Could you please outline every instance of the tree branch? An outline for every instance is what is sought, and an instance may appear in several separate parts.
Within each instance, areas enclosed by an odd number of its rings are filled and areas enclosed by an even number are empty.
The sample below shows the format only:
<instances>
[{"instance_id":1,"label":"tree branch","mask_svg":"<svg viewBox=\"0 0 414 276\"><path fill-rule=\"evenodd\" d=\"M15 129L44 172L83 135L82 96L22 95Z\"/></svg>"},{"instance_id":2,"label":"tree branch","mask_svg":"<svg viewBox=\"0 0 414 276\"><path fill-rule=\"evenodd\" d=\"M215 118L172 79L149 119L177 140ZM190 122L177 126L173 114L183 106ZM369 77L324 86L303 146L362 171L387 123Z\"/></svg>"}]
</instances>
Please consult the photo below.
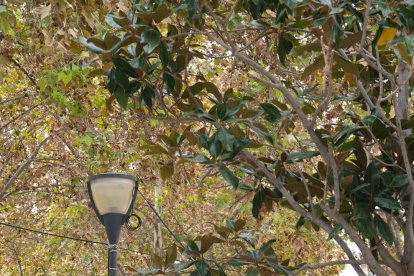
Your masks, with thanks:
<instances>
[{"instance_id":1,"label":"tree branch","mask_svg":"<svg viewBox=\"0 0 414 276\"><path fill-rule=\"evenodd\" d=\"M45 143L49 140L51 136L48 136L37 145L29 159L26 160L17 170L9 179L3 186L0 192L0 201L3 200L5 195L7 191L10 187L25 169L28 166L32 163Z\"/></svg>"}]
</instances>

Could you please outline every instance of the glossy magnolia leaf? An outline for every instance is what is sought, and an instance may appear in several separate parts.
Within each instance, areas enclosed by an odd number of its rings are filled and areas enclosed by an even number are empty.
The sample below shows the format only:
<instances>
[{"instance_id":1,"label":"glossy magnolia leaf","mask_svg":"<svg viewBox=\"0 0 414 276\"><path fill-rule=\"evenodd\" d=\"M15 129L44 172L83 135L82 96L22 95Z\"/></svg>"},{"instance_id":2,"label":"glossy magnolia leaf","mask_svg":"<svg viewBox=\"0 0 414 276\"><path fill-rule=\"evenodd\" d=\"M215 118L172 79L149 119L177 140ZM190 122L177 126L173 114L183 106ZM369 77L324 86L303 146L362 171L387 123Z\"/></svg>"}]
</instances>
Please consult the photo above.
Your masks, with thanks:
<instances>
[{"instance_id":1,"label":"glossy magnolia leaf","mask_svg":"<svg viewBox=\"0 0 414 276\"><path fill-rule=\"evenodd\" d=\"M175 87L176 83L174 78L171 74L170 72L166 71L163 74L163 80L167 87L168 92L171 94L175 93L174 92Z\"/></svg>"},{"instance_id":2,"label":"glossy magnolia leaf","mask_svg":"<svg viewBox=\"0 0 414 276\"><path fill-rule=\"evenodd\" d=\"M232 172L224 165L220 167L220 172L222 176L226 181L229 184L236 190L239 184L239 178L235 176L233 172Z\"/></svg>"},{"instance_id":3,"label":"glossy magnolia leaf","mask_svg":"<svg viewBox=\"0 0 414 276\"><path fill-rule=\"evenodd\" d=\"M385 17L392 13L393 12L387 0L373 0L373 4L377 5L377 6Z\"/></svg>"},{"instance_id":4,"label":"glossy magnolia leaf","mask_svg":"<svg viewBox=\"0 0 414 276\"><path fill-rule=\"evenodd\" d=\"M220 103L216 105L217 117L222 120L223 119L225 118L227 110L226 104L222 103Z\"/></svg>"},{"instance_id":5,"label":"glossy magnolia leaf","mask_svg":"<svg viewBox=\"0 0 414 276\"><path fill-rule=\"evenodd\" d=\"M286 66L286 56L289 54L293 47L293 43L288 39L286 35L282 34L279 36L278 49L278 53L279 59L282 65L285 66Z\"/></svg>"},{"instance_id":6,"label":"glossy magnolia leaf","mask_svg":"<svg viewBox=\"0 0 414 276\"><path fill-rule=\"evenodd\" d=\"M126 74L129 76L134 78L137 77L135 70L125 58L119 56L117 57L113 57L112 60L115 66L121 70Z\"/></svg>"},{"instance_id":7,"label":"glossy magnolia leaf","mask_svg":"<svg viewBox=\"0 0 414 276\"><path fill-rule=\"evenodd\" d=\"M216 120L214 116L210 115L210 114L205 112L204 110L198 109L194 112L197 116L197 117L206 119L206 120L214 122Z\"/></svg>"},{"instance_id":8,"label":"glossy magnolia leaf","mask_svg":"<svg viewBox=\"0 0 414 276\"><path fill-rule=\"evenodd\" d=\"M152 109L153 103L153 98L155 97L155 93L151 86L146 86L142 91L140 97L141 95L141 99L145 104L148 108Z\"/></svg>"},{"instance_id":9,"label":"glossy magnolia leaf","mask_svg":"<svg viewBox=\"0 0 414 276\"><path fill-rule=\"evenodd\" d=\"M202 260L197 260L195 263L196 269L197 270L193 272L189 275L194 276L205 276L210 275L210 268L206 261Z\"/></svg>"},{"instance_id":10,"label":"glossy magnolia leaf","mask_svg":"<svg viewBox=\"0 0 414 276\"><path fill-rule=\"evenodd\" d=\"M371 220L367 219L358 219L354 221L357 228L363 236L369 240L371 240L373 237L373 232L371 224Z\"/></svg>"},{"instance_id":11,"label":"glossy magnolia leaf","mask_svg":"<svg viewBox=\"0 0 414 276\"><path fill-rule=\"evenodd\" d=\"M270 103L264 103L260 104L261 108L268 114L265 118L267 121L271 122L275 122L279 121L281 117L281 113L280 112L276 106Z\"/></svg>"},{"instance_id":12,"label":"glossy magnolia leaf","mask_svg":"<svg viewBox=\"0 0 414 276\"><path fill-rule=\"evenodd\" d=\"M379 215L375 214L374 218L374 222L376 230L379 236L383 238L390 246L393 244L394 238L393 234L389 226Z\"/></svg>"},{"instance_id":13,"label":"glossy magnolia leaf","mask_svg":"<svg viewBox=\"0 0 414 276\"><path fill-rule=\"evenodd\" d=\"M253 216L257 219L259 216L260 210L262 205L265 200L265 196L262 190L262 189L259 188L256 192L252 202L252 212Z\"/></svg>"},{"instance_id":14,"label":"glossy magnolia leaf","mask_svg":"<svg viewBox=\"0 0 414 276\"><path fill-rule=\"evenodd\" d=\"M355 205L353 212L353 217L355 224L357 228L364 237L370 240L373 238L372 219L370 214L370 210L368 204L364 203L359 203Z\"/></svg>"},{"instance_id":15,"label":"glossy magnolia leaf","mask_svg":"<svg viewBox=\"0 0 414 276\"><path fill-rule=\"evenodd\" d=\"M220 127L215 134L215 139L218 141L220 141L223 147L226 151L231 151L233 150L233 146L235 142L235 138L233 134L223 127Z\"/></svg>"},{"instance_id":16,"label":"glossy magnolia leaf","mask_svg":"<svg viewBox=\"0 0 414 276\"><path fill-rule=\"evenodd\" d=\"M371 187L374 189L376 189L380 184L381 179L379 170L377 167L375 162L371 162L368 166L365 172L365 177L364 175L365 182L370 183Z\"/></svg>"},{"instance_id":17,"label":"glossy magnolia leaf","mask_svg":"<svg viewBox=\"0 0 414 276\"><path fill-rule=\"evenodd\" d=\"M113 67L110 71L108 76L108 80L107 87L110 93L113 94L119 89L122 89L124 93L127 93L129 87L129 83L128 76L120 69L116 67Z\"/></svg>"},{"instance_id":18,"label":"glossy magnolia leaf","mask_svg":"<svg viewBox=\"0 0 414 276\"><path fill-rule=\"evenodd\" d=\"M167 45L163 42L162 42L158 45L160 45L159 50L159 57L161 61L162 65L164 69L165 70L169 63L169 53L167 47Z\"/></svg>"},{"instance_id":19,"label":"glossy magnolia leaf","mask_svg":"<svg viewBox=\"0 0 414 276\"><path fill-rule=\"evenodd\" d=\"M400 206L399 202L394 199L390 198L379 197L375 197L374 200L376 204L380 207L391 210L400 210L401 208L401 204Z\"/></svg>"},{"instance_id":20,"label":"glossy magnolia leaf","mask_svg":"<svg viewBox=\"0 0 414 276\"><path fill-rule=\"evenodd\" d=\"M161 42L161 37L158 31L154 30L151 29L151 30L144 31L141 35L141 43L146 43L146 44L143 48L146 53L151 53Z\"/></svg>"},{"instance_id":21,"label":"glossy magnolia leaf","mask_svg":"<svg viewBox=\"0 0 414 276\"><path fill-rule=\"evenodd\" d=\"M286 161L297 162L302 160L311 158L320 154L318 151L303 151L305 152L300 152L290 153L287 157Z\"/></svg>"},{"instance_id":22,"label":"glossy magnolia leaf","mask_svg":"<svg viewBox=\"0 0 414 276\"><path fill-rule=\"evenodd\" d=\"M102 48L98 47L98 46L91 42L89 42L87 41L89 40L84 37L80 37L79 40L87 49L97 54L101 54L106 52L106 50Z\"/></svg>"},{"instance_id":23,"label":"glossy magnolia leaf","mask_svg":"<svg viewBox=\"0 0 414 276\"><path fill-rule=\"evenodd\" d=\"M414 26L414 0L408 0L405 2L411 2L411 7L401 7L399 11L400 15L400 20L402 21L403 25L407 27L407 29L409 29L413 30Z\"/></svg>"},{"instance_id":24,"label":"glossy magnolia leaf","mask_svg":"<svg viewBox=\"0 0 414 276\"><path fill-rule=\"evenodd\" d=\"M408 185L408 178L406 174L401 174L403 175L398 175L393 177L391 183L386 183L386 185L388 185L393 188L400 188Z\"/></svg>"},{"instance_id":25,"label":"glossy magnolia leaf","mask_svg":"<svg viewBox=\"0 0 414 276\"><path fill-rule=\"evenodd\" d=\"M199 154L200 155L185 156L181 156L184 158L190 161L195 163L206 164L212 164L212 161L210 159L203 155Z\"/></svg>"},{"instance_id":26,"label":"glossy magnolia leaf","mask_svg":"<svg viewBox=\"0 0 414 276\"><path fill-rule=\"evenodd\" d=\"M272 136L270 135L265 127L258 124L254 125L249 125L249 127L256 133L263 137L272 145L274 144L274 141Z\"/></svg>"},{"instance_id":27,"label":"glossy magnolia leaf","mask_svg":"<svg viewBox=\"0 0 414 276\"><path fill-rule=\"evenodd\" d=\"M128 105L128 100L129 96L126 92L125 90L120 87L117 87L114 92L113 95L114 95L116 100L121 107L121 108L126 109Z\"/></svg>"},{"instance_id":28,"label":"glossy magnolia leaf","mask_svg":"<svg viewBox=\"0 0 414 276\"><path fill-rule=\"evenodd\" d=\"M226 221L226 226L231 229L237 232L239 231L245 226L246 222L246 221L242 219L238 219L237 221L229 220Z\"/></svg>"},{"instance_id":29,"label":"glossy magnolia leaf","mask_svg":"<svg viewBox=\"0 0 414 276\"><path fill-rule=\"evenodd\" d=\"M363 145L359 138L356 136L353 142L354 154L356 156L357 162L359 166L361 169L365 169L367 165L367 155L363 147Z\"/></svg>"},{"instance_id":30,"label":"glossy magnolia leaf","mask_svg":"<svg viewBox=\"0 0 414 276\"><path fill-rule=\"evenodd\" d=\"M195 263L195 260L192 260L187 262L181 263L176 264L178 263L176 263L174 264L175 270L175 272L181 272L181 271L190 267Z\"/></svg>"},{"instance_id":31,"label":"glossy magnolia leaf","mask_svg":"<svg viewBox=\"0 0 414 276\"><path fill-rule=\"evenodd\" d=\"M268 258L275 259L276 259L276 256L274 251L271 245L277 241L275 239L271 239L273 240L270 240L265 243L257 250L260 257L264 256Z\"/></svg>"}]
</instances>

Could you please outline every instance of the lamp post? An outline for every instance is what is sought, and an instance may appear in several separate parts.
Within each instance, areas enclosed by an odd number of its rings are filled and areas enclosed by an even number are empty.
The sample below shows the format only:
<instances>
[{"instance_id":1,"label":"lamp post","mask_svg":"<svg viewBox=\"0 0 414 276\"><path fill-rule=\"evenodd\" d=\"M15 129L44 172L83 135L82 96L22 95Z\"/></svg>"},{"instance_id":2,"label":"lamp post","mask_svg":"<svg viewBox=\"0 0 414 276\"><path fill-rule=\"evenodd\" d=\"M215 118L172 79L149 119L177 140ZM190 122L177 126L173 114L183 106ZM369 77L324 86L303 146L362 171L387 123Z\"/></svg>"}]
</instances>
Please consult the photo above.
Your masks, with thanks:
<instances>
[{"instance_id":1,"label":"lamp post","mask_svg":"<svg viewBox=\"0 0 414 276\"><path fill-rule=\"evenodd\" d=\"M88 191L92 206L95 211L98 218L105 227L108 240L108 276L116 276L117 272L117 245L119 238L121 226L127 222L131 214L138 189L138 179L135 177L130 175L117 173L107 173L90 176L87 183Z\"/></svg>"}]
</instances>

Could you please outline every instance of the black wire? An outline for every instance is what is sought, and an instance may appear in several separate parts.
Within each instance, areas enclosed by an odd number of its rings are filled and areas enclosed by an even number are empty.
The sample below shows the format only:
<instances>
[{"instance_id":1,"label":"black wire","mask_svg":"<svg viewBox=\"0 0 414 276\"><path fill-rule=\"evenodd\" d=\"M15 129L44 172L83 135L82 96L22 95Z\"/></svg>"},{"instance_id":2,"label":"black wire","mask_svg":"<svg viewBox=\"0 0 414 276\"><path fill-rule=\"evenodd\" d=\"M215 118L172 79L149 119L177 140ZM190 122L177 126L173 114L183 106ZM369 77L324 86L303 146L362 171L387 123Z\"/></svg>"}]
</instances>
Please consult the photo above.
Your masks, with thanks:
<instances>
[{"instance_id":1,"label":"black wire","mask_svg":"<svg viewBox=\"0 0 414 276\"><path fill-rule=\"evenodd\" d=\"M52 233L34 229L32 229L20 226L7 223L3 222L0 222L0 225L7 226L13 228L30 232L38 233L39 234L52 236L76 241L103 245L107 246L109 244L101 241L97 241L89 240L81 238L66 236ZM149 255L151 254L146 253L136 250L120 247L118 247L118 249L131 252L138 253L145 255Z\"/></svg>"}]
</instances>

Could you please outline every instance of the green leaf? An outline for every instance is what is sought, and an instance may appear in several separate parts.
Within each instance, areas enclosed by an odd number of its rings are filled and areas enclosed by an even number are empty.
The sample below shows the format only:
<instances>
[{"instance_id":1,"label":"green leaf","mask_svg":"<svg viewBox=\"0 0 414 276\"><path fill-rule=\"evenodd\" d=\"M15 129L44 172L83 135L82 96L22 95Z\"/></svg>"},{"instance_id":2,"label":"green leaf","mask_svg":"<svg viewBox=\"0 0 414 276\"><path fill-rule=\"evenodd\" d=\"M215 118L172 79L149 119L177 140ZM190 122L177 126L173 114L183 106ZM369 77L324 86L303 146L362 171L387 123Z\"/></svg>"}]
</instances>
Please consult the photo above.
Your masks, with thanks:
<instances>
[{"instance_id":1,"label":"green leaf","mask_svg":"<svg viewBox=\"0 0 414 276\"><path fill-rule=\"evenodd\" d=\"M80 37L79 40L87 49L97 54L101 54L107 52L106 50L101 48L97 46L93 43L87 41L89 40L84 37Z\"/></svg>"},{"instance_id":2,"label":"green leaf","mask_svg":"<svg viewBox=\"0 0 414 276\"><path fill-rule=\"evenodd\" d=\"M261 108L268 114L265 118L267 121L272 122L276 122L280 120L281 116L280 112L276 106L270 103L263 103L259 105L261 106Z\"/></svg>"},{"instance_id":3,"label":"green leaf","mask_svg":"<svg viewBox=\"0 0 414 276\"><path fill-rule=\"evenodd\" d=\"M376 204L380 207L391 210L400 210L401 208L399 202L394 199L391 198L375 197L374 200Z\"/></svg>"},{"instance_id":4,"label":"green leaf","mask_svg":"<svg viewBox=\"0 0 414 276\"><path fill-rule=\"evenodd\" d=\"M232 151L235 140L235 138L233 134L223 127L220 127L215 134L215 139L218 141L220 141L223 147L226 151Z\"/></svg>"},{"instance_id":5,"label":"green leaf","mask_svg":"<svg viewBox=\"0 0 414 276\"><path fill-rule=\"evenodd\" d=\"M382 14L386 17L393 12L389 5L387 0L374 0L373 3L375 5L381 10Z\"/></svg>"},{"instance_id":6,"label":"green leaf","mask_svg":"<svg viewBox=\"0 0 414 276\"><path fill-rule=\"evenodd\" d=\"M371 240L373 237L373 233L371 225L371 220L367 219L357 219L359 220L355 220L355 223L357 228L361 233L363 236L369 240Z\"/></svg>"},{"instance_id":7,"label":"green leaf","mask_svg":"<svg viewBox=\"0 0 414 276\"><path fill-rule=\"evenodd\" d=\"M173 94L173 93L175 86L176 83L174 77L167 71L166 70L163 74L163 80L167 87L167 89L169 93Z\"/></svg>"},{"instance_id":8,"label":"green leaf","mask_svg":"<svg viewBox=\"0 0 414 276\"><path fill-rule=\"evenodd\" d=\"M191 266L195 263L195 260L192 260L187 262L176 264L174 264L175 272L179 272L190 267Z\"/></svg>"},{"instance_id":9,"label":"green leaf","mask_svg":"<svg viewBox=\"0 0 414 276\"><path fill-rule=\"evenodd\" d=\"M259 216L260 210L263 203L265 199L265 197L262 191L262 189L258 189L256 192L252 202L252 212L253 216L257 219Z\"/></svg>"},{"instance_id":10,"label":"green leaf","mask_svg":"<svg viewBox=\"0 0 414 276\"><path fill-rule=\"evenodd\" d=\"M249 265L253 263L245 260L244 260L233 258L235 259L230 259L227 263L228 265L237 267L247 265Z\"/></svg>"},{"instance_id":11,"label":"green leaf","mask_svg":"<svg viewBox=\"0 0 414 276\"><path fill-rule=\"evenodd\" d=\"M108 77L108 82L107 87L109 91L111 94L115 94L115 91L119 88L125 91L123 93L127 93L129 87L129 83L128 76L120 69L116 67L113 67L110 71Z\"/></svg>"},{"instance_id":12,"label":"green leaf","mask_svg":"<svg viewBox=\"0 0 414 276\"><path fill-rule=\"evenodd\" d=\"M269 258L276 258L275 254L274 256L274 251L272 248L272 244L276 242L276 240L274 239L272 239L263 244L257 251L258 251L258 255L261 257L264 255Z\"/></svg>"},{"instance_id":13,"label":"green leaf","mask_svg":"<svg viewBox=\"0 0 414 276\"><path fill-rule=\"evenodd\" d=\"M239 185L239 181L238 177L235 176L227 167L223 165L223 166L220 167L220 172L222 176L226 181L228 183L235 189L237 189L238 185Z\"/></svg>"},{"instance_id":14,"label":"green leaf","mask_svg":"<svg viewBox=\"0 0 414 276\"><path fill-rule=\"evenodd\" d=\"M394 240L394 237L392 232L389 226L379 215L375 214L374 218L374 222L377 233L391 246Z\"/></svg>"},{"instance_id":15,"label":"green leaf","mask_svg":"<svg viewBox=\"0 0 414 276\"><path fill-rule=\"evenodd\" d=\"M406 174L401 174L403 175L398 175L394 177L393 178L391 183L389 183L389 186L393 188L398 188L403 187L408 185L408 178Z\"/></svg>"},{"instance_id":16,"label":"green leaf","mask_svg":"<svg viewBox=\"0 0 414 276\"><path fill-rule=\"evenodd\" d=\"M193 112L197 115L197 117L206 119L206 120L214 122L215 121L215 117L213 116L201 109L197 109L197 110Z\"/></svg>"},{"instance_id":17,"label":"green leaf","mask_svg":"<svg viewBox=\"0 0 414 276\"><path fill-rule=\"evenodd\" d=\"M300 152L290 153L287 158L286 161L296 162L299 161L306 159L313 158L311 157L318 156L320 153L317 151L303 151L305 152Z\"/></svg>"},{"instance_id":18,"label":"green leaf","mask_svg":"<svg viewBox=\"0 0 414 276\"><path fill-rule=\"evenodd\" d=\"M272 146L274 143L273 137L266 131L254 125L249 125L250 128L255 132L266 139Z\"/></svg>"},{"instance_id":19,"label":"green leaf","mask_svg":"<svg viewBox=\"0 0 414 276\"><path fill-rule=\"evenodd\" d=\"M161 37L158 31L152 29L150 30L144 31L141 35L141 43L146 43L146 44L143 48L146 53L151 53L161 42Z\"/></svg>"},{"instance_id":20,"label":"green leaf","mask_svg":"<svg viewBox=\"0 0 414 276\"><path fill-rule=\"evenodd\" d=\"M164 69L168 66L169 62L169 54L167 49L167 45L163 42L160 43L159 52L159 57L161 61L162 65Z\"/></svg>"},{"instance_id":21,"label":"green leaf","mask_svg":"<svg viewBox=\"0 0 414 276\"><path fill-rule=\"evenodd\" d=\"M278 49L278 53L279 59L282 65L286 67L286 56L289 54L293 47L293 43L288 39L287 40L286 35L282 34L279 37Z\"/></svg>"},{"instance_id":22,"label":"green leaf","mask_svg":"<svg viewBox=\"0 0 414 276\"><path fill-rule=\"evenodd\" d=\"M129 97L125 90L118 86L115 90L113 94L114 94L116 100L119 104L122 107L120 108L126 109L128 105L128 97Z\"/></svg>"},{"instance_id":23,"label":"green leaf","mask_svg":"<svg viewBox=\"0 0 414 276\"><path fill-rule=\"evenodd\" d=\"M227 110L226 104L222 103L218 103L220 104L216 104L217 116L218 118L222 120L226 116Z\"/></svg>"},{"instance_id":24,"label":"green leaf","mask_svg":"<svg viewBox=\"0 0 414 276\"><path fill-rule=\"evenodd\" d=\"M375 162L371 162L368 166L365 172L364 178L366 182L371 184L372 189L376 189L380 184L381 179L379 170L377 167Z\"/></svg>"},{"instance_id":25,"label":"green leaf","mask_svg":"<svg viewBox=\"0 0 414 276\"><path fill-rule=\"evenodd\" d=\"M121 57L117 56L119 57L113 57L112 60L115 66L121 70L126 74L129 76L134 78L138 76L137 75L134 68L133 68L125 58Z\"/></svg>"},{"instance_id":26,"label":"green leaf","mask_svg":"<svg viewBox=\"0 0 414 276\"><path fill-rule=\"evenodd\" d=\"M202 260L197 260L195 263L197 273L193 275L203 276L208 275L209 275L210 271L210 268L206 261Z\"/></svg>"},{"instance_id":27,"label":"green leaf","mask_svg":"<svg viewBox=\"0 0 414 276\"><path fill-rule=\"evenodd\" d=\"M196 163L207 164L212 164L211 160L206 157L206 156L199 154L198 155L186 156L182 156L182 157L187 159L192 162Z\"/></svg>"},{"instance_id":28,"label":"green leaf","mask_svg":"<svg viewBox=\"0 0 414 276\"><path fill-rule=\"evenodd\" d=\"M151 86L147 86L142 90L141 95L141 100L143 100L146 106L150 109L152 109L153 103L153 101L152 101L155 96L155 93Z\"/></svg>"}]
</instances>

